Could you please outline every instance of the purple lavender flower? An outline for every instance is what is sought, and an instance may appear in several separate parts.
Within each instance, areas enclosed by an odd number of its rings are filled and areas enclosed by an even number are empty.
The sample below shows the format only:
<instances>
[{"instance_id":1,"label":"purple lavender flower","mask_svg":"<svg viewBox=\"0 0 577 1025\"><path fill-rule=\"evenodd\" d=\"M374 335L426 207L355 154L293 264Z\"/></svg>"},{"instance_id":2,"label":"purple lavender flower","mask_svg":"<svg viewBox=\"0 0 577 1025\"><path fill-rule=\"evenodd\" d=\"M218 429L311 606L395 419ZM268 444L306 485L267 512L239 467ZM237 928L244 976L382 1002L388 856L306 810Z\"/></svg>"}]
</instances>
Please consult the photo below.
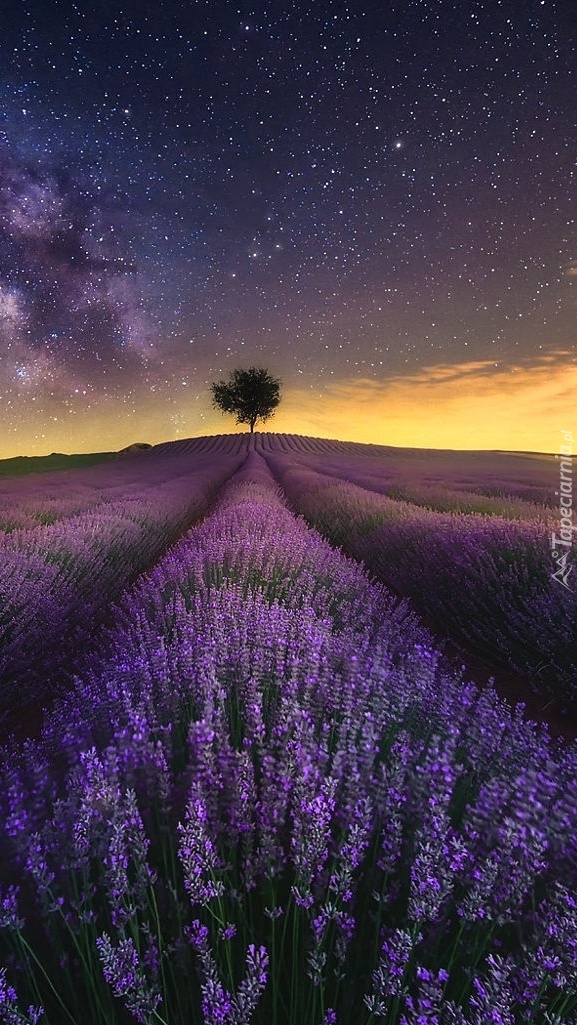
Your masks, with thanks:
<instances>
[{"instance_id":1,"label":"purple lavender flower","mask_svg":"<svg viewBox=\"0 0 577 1025\"><path fill-rule=\"evenodd\" d=\"M553 791L551 781L535 767L530 767L519 777L510 781L500 777L491 781L482 788L475 806L468 811L465 823L465 837L471 850L471 856L467 872L468 890L458 909L458 914L471 922L480 919L494 920L502 924L516 915L524 900L546 868L549 837L548 811Z\"/></svg>"},{"instance_id":2,"label":"purple lavender flower","mask_svg":"<svg viewBox=\"0 0 577 1025\"><path fill-rule=\"evenodd\" d=\"M490 694L478 699L473 689L444 673L439 654L413 616L289 512L255 453L244 473L220 494L214 514L187 534L123 596L98 652L87 653L72 692L57 706L39 745L3 758L0 813L20 870L29 865L28 881L36 892L52 884L58 899L80 884L84 897L70 904L78 920L91 926L111 916L119 934L113 940L101 935L99 948L108 982L139 1015L153 1014L166 957L174 958L166 987L180 986L191 945L198 967L205 1020L236 1025L252 1017L269 975L266 950L249 945L245 979L234 985L221 954L234 955L246 923L266 909L251 938L274 931L276 946L294 914L309 925L295 941L295 969L308 972L316 985L343 974L348 954L372 949L379 914L389 918L376 963L362 963L372 985L363 1003L374 1015L404 1014L404 1022L474 1025L488 1017L499 984L516 1016L530 1010L518 995L523 982L542 1004L534 1009L545 1021L561 991L573 988L576 923L570 884L576 864L577 805L567 796L577 764ZM460 924L457 973L450 990L457 992L485 940L489 956L472 978L468 1007L459 1009L444 998L446 978L438 951L452 951ZM197 914L219 914L210 931L198 922L177 937L183 885ZM522 938L516 970L496 957L513 922ZM16 895L9 890L0 906L8 927L20 924ZM167 873L155 890L149 857ZM414 970L416 943L428 967ZM376 868L371 859L373 834L380 842ZM148 903L154 893L162 937ZM171 870L176 846L183 874ZM367 910L361 902L373 891L377 902ZM360 992L354 1014L364 1014ZM285 977L277 963L271 977ZM238 916L227 910L237 900Z\"/></svg>"},{"instance_id":3,"label":"purple lavender flower","mask_svg":"<svg viewBox=\"0 0 577 1025\"><path fill-rule=\"evenodd\" d=\"M234 1009L233 998L219 980L216 965L211 955L199 951L199 961L203 970L201 985L203 1018L205 1025L232 1025Z\"/></svg>"},{"instance_id":4,"label":"purple lavender flower","mask_svg":"<svg viewBox=\"0 0 577 1025\"><path fill-rule=\"evenodd\" d=\"M511 985L516 998L520 1005L529 1012L537 1004L544 1010L543 993L553 985L567 997L571 995L577 998L577 894L556 881L552 894L538 905L534 919L535 937L531 945L526 947L524 956L511 972Z\"/></svg>"},{"instance_id":5,"label":"purple lavender flower","mask_svg":"<svg viewBox=\"0 0 577 1025\"><path fill-rule=\"evenodd\" d=\"M402 996L406 991L406 985L403 984L413 950L420 937L401 929L395 929L383 940L377 968L372 974L373 992L364 996L364 1003L372 1014L383 1017L386 1015L390 997Z\"/></svg>"},{"instance_id":6,"label":"purple lavender flower","mask_svg":"<svg viewBox=\"0 0 577 1025\"><path fill-rule=\"evenodd\" d=\"M213 842L207 832L207 813L204 799L193 786L188 802L184 824L178 823L180 838L178 851L184 872L184 883L192 905L199 904L204 905L224 893L224 884L215 878L215 874L222 866Z\"/></svg>"},{"instance_id":7,"label":"purple lavender flower","mask_svg":"<svg viewBox=\"0 0 577 1025\"><path fill-rule=\"evenodd\" d=\"M121 939L115 947L107 933L103 933L96 942L105 980L112 988L115 996L123 998L127 1008L141 1025L151 1025L154 1013L161 1000L161 995L153 984L147 979L132 938Z\"/></svg>"},{"instance_id":8,"label":"purple lavender flower","mask_svg":"<svg viewBox=\"0 0 577 1025\"><path fill-rule=\"evenodd\" d=\"M55 878L55 873L49 868L46 860L44 846L39 833L34 833L30 838L27 854L26 865L26 869L32 876L40 895L45 894L49 889Z\"/></svg>"},{"instance_id":9,"label":"purple lavender flower","mask_svg":"<svg viewBox=\"0 0 577 1025\"><path fill-rule=\"evenodd\" d=\"M298 889L307 891L318 879L328 857L331 838L331 823L335 805L336 780L322 780L319 791L315 792L319 784L312 769L306 768L302 775L297 778L294 791L293 818L293 827L291 839L291 852L294 865Z\"/></svg>"},{"instance_id":10,"label":"purple lavender flower","mask_svg":"<svg viewBox=\"0 0 577 1025\"><path fill-rule=\"evenodd\" d=\"M417 923L436 920L454 885L452 838L448 817L444 809L432 808L425 819L417 837L415 856L410 868L410 889L408 903L408 918Z\"/></svg>"},{"instance_id":11,"label":"purple lavender flower","mask_svg":"<svg viewBox=\"0 0 577 1025\"><path fill-rule=\"evenodd\" d=\"M249 1025L250 1021L267 981L268 955L265 948L249 945L246 958L247 972L235 995L230 993L221 982L216 962L209 943L209 931L198 919L186 931L189 941L197 952L202 998L202 1008L205 1025Z\"/></svg>"},{"instance_id":12,"label":"purple lavender flower","mask_svg":"<svg viewBox=\"0 0 577 1025\"><path fill-rule=\"evenodd\" d=\"M343 901L347 902L351 901L354 884L354 874L361 866L370 842L374 828L374 810L370 797L366 796L358 801L352 813L352 820L344 840L336 856L336 866L331 874L328 885L329 892Z\"/></svg>"},{"instance_id":13,"label":"purple lavender flower","mask_svg":"<svg viewBox=\"0 0 577 1025\"><path fill-rule=\"evenodd\" d=\"M22 929L24 925L24 919L21 918L18 907L18 896L20 889L18 886L10 885L4 894L0 890L0 928L6 928L18 931Z\"/></svg>"},{"instance_id":14,"label":"purple lavender flower","mask_svg":"<svg viewBox=\"0 0 577 1025\"><path fill-rule=\"evenodd\" d=\"M7 1025L36 1025L44 1013L44 1009L40 1007L29 1006L26 1012L21 1011L18 1007L17 1002L17 995L14 988L6 983L6 968L0 968L0 1020Z\"/></svg>"},{"instance_id":15,"label":"purple lavender flower","mask_svg":"<svg viewBox=\"0 0 577 1025\"><path fill-rule=\"evenodd\" d=\"M512 964L495 955L488 955L486 962L486 972L481 976L473 977L473 989L470 999L471 1025L515 1025L516 1019L513 1008L513 998L511 988L511 976Z\"/></svg>"},{"instance_id":16,"label":"purple lavender flower","mask_svg":"<svg viewBox=\"0 0 577 1025\"><path fill-rule=\"evenodd\" d=\"M416 972L417 986L417 996L407 996L405 1009L406 1013L401 1015L400 1021L401 1025L441 1025L441 1016L443 1005L443 996L445 984L448 978L447 972L441 968L438 972L433 972L423 967L418 967Z\"/></svg>"},{"instance_id":17,"label":"purple lavender flower","mask_svg":"<svg viewBox=\"0 0 577 1025\"><path fill-rule=\"evenodd\" d=\"M108 849L103 859L105 870L105 883L111 908L112 922L116 925L124 924L128 917L134 914L137 908L144 908L147 901L148 888L156 877L147 863L147 854L149 843L136 802L136 796L130 788L121 798L110 823Z\"/></svg>"},{"instance_id":18,"label":"purple lavender flower","mask_svg":"<svg viewBox=\"0 0 577 1025\"><path fill-rule=\"evenodd\" d=\"M262 993L267 985L269 960L267 950L262 946L257 948L254 944L250 944L247 951L246 960L247 971L245 977L240 983L234 999L235 1009L235 1025L249 1025Z\"/></svg>"}]
</instances>

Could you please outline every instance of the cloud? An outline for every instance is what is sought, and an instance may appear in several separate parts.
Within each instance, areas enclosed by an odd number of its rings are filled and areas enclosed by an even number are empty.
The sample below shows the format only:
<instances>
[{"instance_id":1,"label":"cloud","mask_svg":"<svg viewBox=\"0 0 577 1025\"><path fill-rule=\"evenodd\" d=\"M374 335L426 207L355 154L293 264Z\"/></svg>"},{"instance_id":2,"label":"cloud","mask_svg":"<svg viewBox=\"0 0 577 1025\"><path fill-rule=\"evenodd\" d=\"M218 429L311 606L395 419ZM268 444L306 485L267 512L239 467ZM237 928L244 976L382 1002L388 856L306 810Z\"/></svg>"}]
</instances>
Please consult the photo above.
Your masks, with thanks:
<instances>
[{"instance_id":1,"label":"cloud","mask_svg":"<svg viewBox=\"0 0 577 1025\"><path fill-rule=\"evenodd\" d=\"M426 367L414 374L380 381L368 379L329 381L320 397L311 395L311 390L289 388L271 429L319 436L411 447L470 449L496 449L557 452L560 431L567 423L576 425L574 396L577 392L577 367L574 354L566 350L551 350L532 361L528 358L513 365L486 361Z\"/></svg>"},{"instance_id":2,"label":"cloud","mask_svg":"<svg viewBox=\"0 0 577 1025\"><path fill-rule=\"evenodd\" d=\"M457 364L448 376L446 363L427 367L411 375L384 380L364 379L328 381L322 390L285 385L283 399L273 420L261 426L265 430L413 448L559 452L562 431L571 430L577 436L574 396L577 392L577 368L574 355L564 350L550 350L533 363L528 359L513 365L488 366L485 361ZM4 439L5 455L53 451L87 451L121 447L137 440L155 443L172 439L245 430L211 408L207 388L192 396L185 387L179 396L170 383L158 381L152 389L143 382L133 385L130 405L86 387L68 371L65 377L54 360L46 358L26 362L21 352L22 394L28 422L26 442L15 425ZM67 387L73 395L72 405L63 413L59 397Z\"/></svg>"}]
</instances>

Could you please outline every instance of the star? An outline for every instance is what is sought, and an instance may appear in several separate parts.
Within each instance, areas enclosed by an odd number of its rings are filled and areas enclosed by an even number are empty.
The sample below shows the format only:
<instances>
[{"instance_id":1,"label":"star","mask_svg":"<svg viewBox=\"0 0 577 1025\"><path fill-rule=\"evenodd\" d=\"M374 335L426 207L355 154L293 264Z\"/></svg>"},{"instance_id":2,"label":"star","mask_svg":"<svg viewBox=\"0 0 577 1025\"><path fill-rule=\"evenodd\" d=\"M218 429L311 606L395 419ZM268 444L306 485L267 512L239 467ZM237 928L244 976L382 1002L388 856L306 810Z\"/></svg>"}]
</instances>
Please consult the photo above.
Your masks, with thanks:
<instances>
[{"instance_id":1,"label":"star","mask_svg":"<svg viewBox=\"0 0 577 1025\"><path fill-rule=\"evenodd\" d=\"M50 449L66 448L65 428L54 424L68 395L89 393L92 409L70 443L91 446L95 436L94 409L121 423L127 394L158 441L172 434L166 403L175 403L180 433L222 429L205 395L180 400L180 379L205 381L238 365L265 365L301 395L303 366L314 394L334 378L342 395L352 394L359 380L381 385L451 365L464 372L499 359L499 370L521 365L516 381L531 367L569 365L575 354L573 281L577 275L571 138L574 122L570 93L558 89L574 70L571 12L543 5L488 19L443 0L415 17L414 4L394 11L386 4L343 10L297 0L288 9L272 4L256 19L255 9L167 1L156 26L136 0L125 0L120 17L112 4L96 4L89 14L68 0L49 31L41 0L16 6L0 39L2 123L0 138L0 396L21 453L43 433ZM329 419L344 432L355 416ZM319 403L306 414L320 418Z\"/></svg>"}]
</instances>

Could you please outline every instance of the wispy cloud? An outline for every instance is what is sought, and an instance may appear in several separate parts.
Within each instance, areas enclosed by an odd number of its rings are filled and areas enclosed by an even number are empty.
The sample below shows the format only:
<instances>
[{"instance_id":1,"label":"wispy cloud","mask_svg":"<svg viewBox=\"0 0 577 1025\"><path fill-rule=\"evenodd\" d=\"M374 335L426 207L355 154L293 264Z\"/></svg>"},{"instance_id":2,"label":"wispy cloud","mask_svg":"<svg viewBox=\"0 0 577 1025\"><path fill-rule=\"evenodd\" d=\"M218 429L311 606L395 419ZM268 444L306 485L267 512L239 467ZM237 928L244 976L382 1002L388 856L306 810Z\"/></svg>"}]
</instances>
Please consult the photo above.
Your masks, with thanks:
<instances>
[{"instance_id":1,"label":"wispy cloud","mask_svg":"<svg viewBox=\"0 0 577 1025\"><path fill-rule=\"evenodd\" d=\"M479 361L427 366L412 374L384 379L329 379L323 389L285 386L283 399L275 417L260 429L405 447L460 449L500 449L510 451L557 452L561 430L577 430L575 399L577 392L577 356L568 349L551 349L534 359L520 359L515 363ZM169 383L151 390L143 385L134 390L131 408L124 403L120 412L113 396L78 395L82 400L71 420L55 419L47 437L47 414L51 409L46 399L38 410L32 439L24 446L16 433L4 439L5 455L47 450L84 451L121 447L135 441L161 442L173 438L242 431L232 419L212 410L207 387L192 395L184 386L179 396ZM33 368L23 361L20 366L22 391ZM49 367L44 369L52 390L56 387Z\"/></svg>"},{"instance_id":2,"label":"wispy cloud","mask_svg":"<svg viewBox=\"0 0 577 1025\"><path fill-rule=\"evenodd\" d=\"M561 424L575 423L575 396L577 392L577 362L574 352L559 349L549 351L532 360L522 359L515 363L476 361L452 365L442 364L423 368L414 374L378 381L371 379L328 381L324 394L313 401L310 390L288 389L271 429L401 446L467 449L500 449L534 451L556 451Z\"/></svg>"}]
</instances>

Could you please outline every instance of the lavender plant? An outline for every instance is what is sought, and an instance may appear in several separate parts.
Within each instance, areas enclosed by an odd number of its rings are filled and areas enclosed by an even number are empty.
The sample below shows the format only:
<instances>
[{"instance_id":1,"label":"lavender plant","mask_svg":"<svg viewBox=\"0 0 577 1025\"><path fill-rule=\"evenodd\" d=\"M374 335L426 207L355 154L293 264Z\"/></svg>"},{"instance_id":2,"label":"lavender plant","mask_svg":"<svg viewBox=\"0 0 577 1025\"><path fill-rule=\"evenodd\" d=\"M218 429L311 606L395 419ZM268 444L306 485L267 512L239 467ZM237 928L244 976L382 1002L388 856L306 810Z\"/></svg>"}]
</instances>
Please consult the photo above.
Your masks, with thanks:
<instances>
[{"instance_id":1,"label":"lavender plant","mask_svg":"<svg viewBox=\"0 0 577 1025\"><path fill-rule=\"evenodd\" d=\"M63 515L53 525L15 532L0 539L0 673L3 685L0 697L0 717L4 718L28 702L45 702L73 652L82 647L109 603L135 576L149 565L196 519L205 514L214 491L240 464L244 456L224 457L216 464L198 459L192 473L179 460L172 460L172 476L153 485L155 476L164 478L169 472L165 464L161 474L143 462L145 482L126 488L123 499L98 500L95 508L71 516Z\"/></svg>"},{"instance_id":2,"label":"lavender plant","mask_svg":"<svg viewBox=\"0 0 577 1025\"><path fill-rule=\"evenodd\" d=\"M266 456L289 495L294 508L343 549L360 560L383 581L411 599L417 609L431 618L440 628L472 649L492 656L496 654L522 674L528 675L537 694L557 696L572 708L577 701L577 603L573 592L559 586L552 578L550 536L542 520L516 522L496 516L458 515L436 512L382 496L347 482L330 479L281 456Z\"/></svg>"},{"instance_id":3,"label":"lavender plant","mask_svg":"<svg viewBox=\"0 0 577 1025\"><path fill-rule=\"evenodd\" d=\"M253 451L206 518L124 594L98 647L87 653L70 693L49 714L40 740L4 748L0 769L2 890L0 910L4 1020L35 1020L41 1007L46 1025L124 1023L310 1023L317 1025L510 1022L521 1025L569 1022L577 1012L577 982L573 971L577 874L576 746L562 746L509 710L490 690L480 694L468 682L444 675L438 652L415 615L289 511L263 460Z\"/></svg>"}]
</instances>

